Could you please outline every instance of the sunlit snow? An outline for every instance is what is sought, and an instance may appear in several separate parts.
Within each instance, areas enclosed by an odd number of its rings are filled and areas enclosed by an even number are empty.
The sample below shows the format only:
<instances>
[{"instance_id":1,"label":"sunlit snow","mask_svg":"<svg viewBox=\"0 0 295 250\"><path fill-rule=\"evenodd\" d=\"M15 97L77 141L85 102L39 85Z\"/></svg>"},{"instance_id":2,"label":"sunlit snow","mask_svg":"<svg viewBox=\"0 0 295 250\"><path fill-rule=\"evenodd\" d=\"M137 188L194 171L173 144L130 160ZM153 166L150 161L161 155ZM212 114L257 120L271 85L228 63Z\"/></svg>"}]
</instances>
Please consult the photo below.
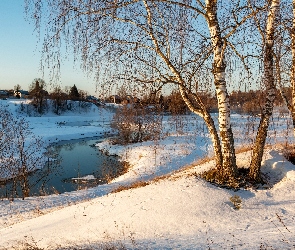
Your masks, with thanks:
<instances>
[{"instance_id":1,"label":"sunlit snow","mask_svg":"<svg viewBox=\"0 0 295 250\"><path fill-rule=\"evenodd\" d=\"M194 175L214 166L212 161L200 161L205 157L212 158L212 147L209 137L200 119L190 115L179 118L164 117L164 135L162 140L123 146L111 145L107 139L96 146L110 154L118 154L132 166L127 173L107 184L88 189L73 192L41 197L30 197L24 200L18 199L11 201L4 199L0 201L0 249L19 249L25 246L32 246L49 249L72 247L77 248L92 249L104 242L121 243L132 249L295 249L295 167L283 157L284 144L293 142L292 128L287 114L278 108L271 124L271 129L261 171L268 177L268 183L260 188L235 191L213 186ZM109 125L113 114L107 109L102 107L98 108L93 105L87 112L73 111L59 116L49 113L40 117L26 117L33 132L41 136L48 143L55 141L66 140L111 134ZM253 141L258 120L233 113L232 123L237 149L245 146ZM127 185L139 181L151 181L149 185L114 193L110 192L123 185ZM0 105L4 106L17 115L20 105L20 101L0 101ZM237 162L240 167L247 167L251 156L250 152L237 154ZM241 208L236 210L230 200L234 194L242 198ZM156 178L163 175L167 177L155 180Z\"/></svg>"}]
</instances>

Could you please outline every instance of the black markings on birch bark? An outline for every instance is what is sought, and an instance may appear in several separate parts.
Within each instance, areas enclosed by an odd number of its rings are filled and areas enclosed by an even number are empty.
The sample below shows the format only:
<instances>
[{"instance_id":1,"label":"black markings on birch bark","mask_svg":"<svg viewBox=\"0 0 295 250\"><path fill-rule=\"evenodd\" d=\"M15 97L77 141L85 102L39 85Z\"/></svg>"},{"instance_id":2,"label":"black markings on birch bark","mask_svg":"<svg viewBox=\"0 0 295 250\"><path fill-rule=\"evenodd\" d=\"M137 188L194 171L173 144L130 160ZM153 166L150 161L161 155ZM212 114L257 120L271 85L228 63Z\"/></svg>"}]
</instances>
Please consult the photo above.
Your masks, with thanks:
<instances>
[{"instance_id":1,"label":"black markings on birch bark","mask_svg":"<svg viewBox=\"0 0 295 250\"><path fill-rule=\"evenodd\" d=\"M270 9L268 15L266 27L265 45L264 56L264 83L266 87L266 100L257 133L253 149L253 154L250 165L250 170L249 175L252 180L256 182L261 182L261 175L260 171L264 148L266 140L270 117L272 116L273 108L275 97L275 93L274 68L274 54L273 50L274 40L274 35L276 23L275 21L277 16L280 5L280 0L272 0Z\"/></svg>"}]
</instances>

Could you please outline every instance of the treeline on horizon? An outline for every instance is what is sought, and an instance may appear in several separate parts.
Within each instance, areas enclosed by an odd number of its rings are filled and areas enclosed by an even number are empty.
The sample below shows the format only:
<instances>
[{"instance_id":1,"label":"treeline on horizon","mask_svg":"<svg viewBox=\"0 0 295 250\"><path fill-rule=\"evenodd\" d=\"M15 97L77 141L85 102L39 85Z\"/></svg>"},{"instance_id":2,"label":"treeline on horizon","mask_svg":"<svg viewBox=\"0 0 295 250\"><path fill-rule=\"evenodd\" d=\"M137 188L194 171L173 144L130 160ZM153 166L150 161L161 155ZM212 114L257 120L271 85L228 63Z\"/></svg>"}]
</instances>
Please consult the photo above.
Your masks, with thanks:
<instances>
[{"instance_id":1,"label":"treeline on horizon","mask_svg":"<svg viewBox=\"0 0 295 250\"><path fill-rule=\"evenodd\" d=\"M50 92L46 91L44 87L38 87L35 86L28 91L22 91L26 93L25 98L31 98L33 99L41 95L44 98L52 99L61 105L61 102L66 100L98 102L99 101L110 103L124 104L133 103L139 103L143 105L159 105L161 109L172 114L186 114L190 111L182 98L180 92L177 90L173 90L170 94L162 95L160 92L156 93L152 91L148 94L144 95L140 98L126 94L126 92L118 91L118 94L109 96L101 100L92 96L89 96L87 92L82 90L77 89L76 85L69 87L63 91L60 87L56 87ZM229 96L231 108L234 112L256 115L261 113L264 106L265 94L265 90L258 90L242 91L232 91ZM209 112L218 112L217 99L213 93L204 91L200 94L205 102ZM285 104L281 94L281 90L286 95L287 99L291 100L292 91L291 87L284 87L282 90L276 89L276 93L275 106L284 106ZM7 97L12 96L19 98L21 97L15 93L21 90L16 88L13 90L6 90ZM253 98L255 95L255 101Z\"/></svg>"}]
</instances>

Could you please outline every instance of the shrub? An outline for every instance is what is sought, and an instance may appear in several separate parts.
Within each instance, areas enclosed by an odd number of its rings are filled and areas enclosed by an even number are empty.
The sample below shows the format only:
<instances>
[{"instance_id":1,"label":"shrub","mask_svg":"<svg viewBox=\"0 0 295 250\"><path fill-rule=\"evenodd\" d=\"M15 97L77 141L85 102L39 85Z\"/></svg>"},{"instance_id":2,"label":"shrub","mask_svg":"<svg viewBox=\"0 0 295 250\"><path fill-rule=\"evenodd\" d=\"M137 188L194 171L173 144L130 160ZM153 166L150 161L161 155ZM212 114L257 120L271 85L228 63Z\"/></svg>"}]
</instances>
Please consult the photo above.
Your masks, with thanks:
<instances>
[{"instance_id":1,"label":"shrub","mask_svg":"<svg viewBox=\"0 0 295 250\"><path fill-rule=\"evenodd\" d=\"M257 115L261 113L262 109L260 105L257 105L257 103L252 101L253 100L245 102L242 106L242 112L246 114L255 115Z\"/></svg>"},{"instance_id":2,"label":"shrub","mask_svg":"<svg viewBox=\"0 0 295 250\"><path fill-rule=\"evenodd\" d=\"M159 114L148 107L145 107L139 104L133 105L125 105L117 109L117 111L112 120L111 125L112 128L118 131L118 136L114 141L115 143L124 144L140 142L150 140L154 140L159 138L161 133L162 125L162 118Z\"/></svg>"},{"instance_id":3,"label":"shrub","mask_svg":"<svg viewBox=\"0 0 295 250\"><path fill-rule=\"evenodd\" d=\"M183 100L179 91L173 91L170 95L165 98L165 103L164 107L166 111L167 111L173 115L182 115L187 113L188 111L188 110L187 106Z\"/></svg>"},{"instance_id":4,"label":"shrub","mask_svg":"<svg viewBox=\"0 0 295 250\"><path fill-rule=\"evenodd\" d=\"M40 138L33 135L27 122L22 118L15 117L9 112L1 107L0 112L0 181L7 185L10 183L11 189L6 191L6 195L11 197L12 199L16 196L20 196L23 198L29 196L30 189L33 184L29 182L29 177L30 173L44 166L46 159L43 154L35 153L42 151L44 142ZM21 190L18 195L17 190Z\"/></svg>"},{"instance_id":5,"label":"shrub","mask_svg":"<svg viewBox=\"0 0 295 250\"><path fill-rule=\"evenodd\" d=\"M240 196L236 195L235 195L231 197L230 196L230 201L233 203L234 209L238 210L242 207L241 206L242 201Z\"/></svg>"}]
</instances>

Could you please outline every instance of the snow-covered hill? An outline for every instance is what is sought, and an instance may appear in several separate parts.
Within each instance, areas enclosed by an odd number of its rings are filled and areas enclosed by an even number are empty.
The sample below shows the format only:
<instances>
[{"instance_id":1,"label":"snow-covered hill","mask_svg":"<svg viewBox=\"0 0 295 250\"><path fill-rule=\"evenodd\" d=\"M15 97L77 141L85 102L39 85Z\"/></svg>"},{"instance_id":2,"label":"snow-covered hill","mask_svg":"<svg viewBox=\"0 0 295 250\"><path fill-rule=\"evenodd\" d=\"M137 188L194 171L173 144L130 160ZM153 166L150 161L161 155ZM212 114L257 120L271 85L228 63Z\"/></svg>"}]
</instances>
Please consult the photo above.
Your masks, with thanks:
<instances>
[{"instance_id":1,"label":"snow-covered hill","mask_svg":"<svg viewBox=\"0 0 295 250\"><path fill-rule=\"evenodd\" d=\"M47 142L76 139L87 137L91 137L99 135L109 130L109 124L113 114L104 108L99 108L91 103L87 103L87 108L80 107L79 102L72 102L72 109L64 112L60 115L57 115L50 110L41 115L35 112L27 112L27 107L31 100L17 99L6 100L0 100L0 108L4 108L6 109L16 116L21 117L25 117L26 121L30 124L30 128L35 135L40 136Z\"/></svg>"},{"instance_id":2,"label":"snow-covered hill","mask_svg":"<svg viewBox=\"0 0 295 250\"><path fill-rule=\"evenodd\" d=\"M282 146L269 146L264 158L262 170L269 178L269 183L258 189L241 190L236 192L214 186L199 178L194 174L208 169L213 166L212 162L197 164L212 149L206 132L201 131L202 124L194 117L182 117L181 122L186 124L181 130L172 128L172 123L167 116L163 121L167 136L162 140L118 147L104 142L98 147L120 155L132 165L128 173L114 180L109 184L90 189L44 197L31 197L25 200L16 200L12 202L6 200L0 201L0 249L18 249L31 247L49 249L63 249L71 247L77 249L102 249L107 243L118 247L123 246L133 249L295 249L295 167L282 156ZM61 116L51 115L27 118L35 134L42 135L48 140L72 139L86 136L91 136L107 130L112 114L103 109L97 108L86 114L75 113ZM269 142L274 144L294 140L286 129L285 120L274 120L273 128L277 131L271 132ZM250 152L238 154L238 166L248 166L250 157ZM114 193L110 193L117 188L137 181L139 187ZM236 114L233 118L236 132L247 119ZM230 199L234 194L242 199L240 210L235 210ZM243 146L245 133L237 133L238 146ZM9 103L10 109L17 108L13 103ZM252 136L248 130L248 138Z\"/></svg>"}]
</instances>

